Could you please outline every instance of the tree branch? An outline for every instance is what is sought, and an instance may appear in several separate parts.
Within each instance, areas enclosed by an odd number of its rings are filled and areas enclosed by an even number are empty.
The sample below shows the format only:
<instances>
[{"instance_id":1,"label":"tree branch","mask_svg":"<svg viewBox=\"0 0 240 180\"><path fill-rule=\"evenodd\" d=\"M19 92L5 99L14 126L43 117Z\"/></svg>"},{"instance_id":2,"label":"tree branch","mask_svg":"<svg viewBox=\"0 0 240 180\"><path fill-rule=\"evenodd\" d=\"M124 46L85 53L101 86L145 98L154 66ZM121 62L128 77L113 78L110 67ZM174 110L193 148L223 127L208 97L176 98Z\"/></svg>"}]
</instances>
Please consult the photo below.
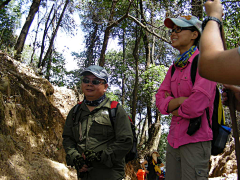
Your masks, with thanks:
<instances>
[{"instance_id":1,"label":"tree branch","mask_svg":"<svg viewBox=\"0 0 240 180\"><path fill-rule=\"evenodd\" d=\"M128 13L130 9L132 2L130 2L127 10L126 14L124 15L119 19L110 24L111 20L112 22L114 12L113 10L115 6L115 3L118 1L113 1L112 9L111 12L109 20L109 24L106 29L105 31L104 40L100 56L99 65L100 66L104 66L105 62L105 54L107 47L108 42L110 34L110 30L115 26L128 17Z\"/></svg>"},{"instance_id":2,"label":"tree branch","mask_svg":"<svg viewBox=\"0 0 240 180\"><path fill-rule=\"evenodd\" d=\"M154 32L151 31L151 29L150 31L148 27L143 24L138 20L134 17L128 14L128 18L129 17L135 22L143 28L148 32L153 35L161 39L165 42L170 44L170 41L169 41L165 38L159 35Z\"/></svg>"}]
</instances>

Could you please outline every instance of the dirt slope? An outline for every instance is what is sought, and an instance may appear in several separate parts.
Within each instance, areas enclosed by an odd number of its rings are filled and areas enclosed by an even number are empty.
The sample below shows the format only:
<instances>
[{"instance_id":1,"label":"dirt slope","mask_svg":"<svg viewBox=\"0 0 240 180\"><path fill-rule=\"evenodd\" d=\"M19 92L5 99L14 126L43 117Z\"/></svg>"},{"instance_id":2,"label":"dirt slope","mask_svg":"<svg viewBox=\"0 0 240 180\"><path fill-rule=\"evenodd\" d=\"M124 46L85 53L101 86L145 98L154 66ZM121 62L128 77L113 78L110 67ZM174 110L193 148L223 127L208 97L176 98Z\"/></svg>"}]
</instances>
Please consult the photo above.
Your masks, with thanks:
<instances>
[{"instance_id":1,"label":"dirt slope","mask_svg":"<svg viewBox=\"0 0 240 180\"><path fill-rule=\"evenodd\" d=\"M1 75L0 86L0 116L1 120L0 133L0 179L32 179L36 180L45 179L72 179L76 179L75 171L69 170L64 164L65 160L65 156L62 144L62 131L66 116L71 107L77 103L75 93L71 90L65 88L53 87L47 80L37 76L32 69L14 60L2 53L0 53L0 71Z\"/></svg>"}]
</instances>

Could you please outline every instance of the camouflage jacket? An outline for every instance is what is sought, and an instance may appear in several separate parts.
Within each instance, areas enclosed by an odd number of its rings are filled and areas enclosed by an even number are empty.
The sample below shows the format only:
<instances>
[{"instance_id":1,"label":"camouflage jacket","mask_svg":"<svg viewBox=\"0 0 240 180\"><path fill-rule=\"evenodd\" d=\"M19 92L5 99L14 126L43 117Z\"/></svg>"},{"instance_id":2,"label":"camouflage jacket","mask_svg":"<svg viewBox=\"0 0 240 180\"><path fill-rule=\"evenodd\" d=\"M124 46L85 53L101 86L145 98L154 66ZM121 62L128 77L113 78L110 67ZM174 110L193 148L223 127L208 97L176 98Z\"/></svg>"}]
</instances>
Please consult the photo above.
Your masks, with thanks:
<instances>
[{"instance_id":1,"label":"camouflage jacket","mask_svg":"<svg viewBox=\"0 0 240 180\"><path fill-rule=\"evenodd\" d=\"M133 137L129 121L128 116L122 106L118 106L116 114L116 121L113 128L109 117L110 101L108 97L104 101L91 112L88 109L86 105L82 103L76 115L76 121L73 125L73 112L74 108L71 109L67 117L64 128L63 135L63 144L66 154L66 160L68 165L74 166L73 160L77 155L81 155L86 149L90 149L96 152L103 151L100 162L93 162L93 168L86 173L82 179L95 180L113 180L122 179L124 176L125 156L132 146Z\"/></svg>"}]
</instances>

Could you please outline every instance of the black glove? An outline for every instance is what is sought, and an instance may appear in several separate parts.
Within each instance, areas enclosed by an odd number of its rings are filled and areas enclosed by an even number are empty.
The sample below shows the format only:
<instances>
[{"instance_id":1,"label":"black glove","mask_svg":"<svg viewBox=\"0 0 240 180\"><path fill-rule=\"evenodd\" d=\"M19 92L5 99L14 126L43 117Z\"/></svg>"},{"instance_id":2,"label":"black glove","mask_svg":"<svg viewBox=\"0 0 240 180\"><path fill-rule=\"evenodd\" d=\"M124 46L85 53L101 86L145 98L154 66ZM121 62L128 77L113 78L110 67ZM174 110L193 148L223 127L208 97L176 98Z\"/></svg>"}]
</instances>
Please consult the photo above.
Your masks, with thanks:
<instances>
[{"instance_id":1,"label":"black glove","mask_svg":"<svg viewBox=\"0 0 240 180\"><path fill-rule=\"evenodd\" d=\"M84 159L82 158L84 157L80 157L79 155L75 157L73 161L75 167L77 171L81 169L82 168L84 164L86 164Z\"/></svg>"},{"instance_id":2,"label":"black glove","mask_svg":"<svg viewBox=\"0 0 240 180\"><path fill-rule=\"evenodd\" d=\"M86 150L84 153L84 154L86 158L86 163L88 167L91 167L92 166L92 162L95 161L100 162L101 160L101 155L103 151L96 152L92 150Z\"/></svg>"}]
</instances>

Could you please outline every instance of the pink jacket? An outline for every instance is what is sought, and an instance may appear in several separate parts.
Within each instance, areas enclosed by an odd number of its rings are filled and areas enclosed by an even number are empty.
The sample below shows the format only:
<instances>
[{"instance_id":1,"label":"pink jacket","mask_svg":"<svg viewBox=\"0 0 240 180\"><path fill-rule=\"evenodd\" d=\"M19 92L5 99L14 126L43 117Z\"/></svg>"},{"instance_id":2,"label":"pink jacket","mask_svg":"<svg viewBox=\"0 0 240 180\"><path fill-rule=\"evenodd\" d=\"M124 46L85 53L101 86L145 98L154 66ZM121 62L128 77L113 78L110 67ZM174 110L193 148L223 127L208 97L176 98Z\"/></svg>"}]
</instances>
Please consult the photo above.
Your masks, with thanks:
<instances>
[{"instance_id":1,"label":"pink jacket","mask_svg":"<svg viewBox=\"0 0 240 180\"><path fill-rule=\"evenodd\" d=\"M161 85L156 95L156 105L160 112L165 115L169 114L167 111L169 102L174 98L183 97L189 97L181 105L178 110L179 117L175 116L172 117L168 138L168 142L173 148L177 148L182 145L192 143L212 140L212 131L209 126L206 114L206 108L209 107L210 117L212 117L213 109L213 105L215 94L216 83L203 78L199 75L198 70L196 76L194 86L192 84L190 72L191 72L191 66L193 58L200 52L197 49L196 52L190 57L189 62L187 66L183 68L175 67L175 72L171 78L171 73L172 65L169 69L164 80ZM200 129L196 133L191 136L190 137L187 133L190 118L200 117L198 116L202 116L202 121ZM165 98L165 92L168 92L171 96Z\"/></svg>"}]
</instances>

